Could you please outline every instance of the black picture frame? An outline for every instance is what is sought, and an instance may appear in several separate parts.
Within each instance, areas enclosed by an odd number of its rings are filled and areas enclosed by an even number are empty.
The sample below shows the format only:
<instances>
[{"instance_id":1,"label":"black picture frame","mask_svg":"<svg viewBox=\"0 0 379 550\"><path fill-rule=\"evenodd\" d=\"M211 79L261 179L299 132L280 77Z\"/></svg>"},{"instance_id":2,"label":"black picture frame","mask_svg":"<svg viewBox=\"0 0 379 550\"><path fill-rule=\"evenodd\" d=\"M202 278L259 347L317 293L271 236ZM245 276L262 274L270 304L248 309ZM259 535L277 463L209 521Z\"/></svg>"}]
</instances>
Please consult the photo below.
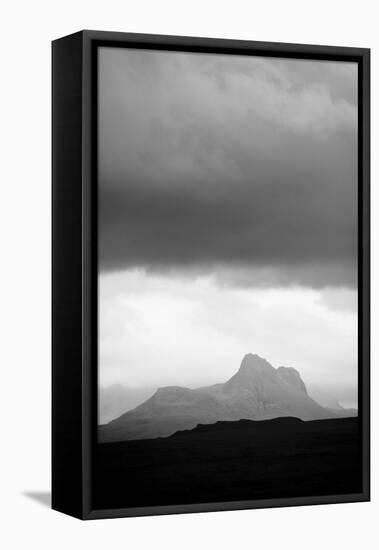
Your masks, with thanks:
<instances>
[{"instance_id":1,"label":"black picture frame","mask_svg":"<svg viewBox=\"0 0 379 550\"><path fill-rule=\"evenodd\" d=\"M108 32L86 30L55 40L52 44L52 94L53 98L52 149L53 166L52 173L53 249L52 286L52 508L81 519L89 519L290 506L366 501L370 498L370 49L360 48L308 45ZM96 443L97 387L97 161L97 48L102 45L125 47L247 55L276 56L301 59L353 61L358 63L359 96L359 134L358 247L359 391L358 402L362 441L363 473L362 492L355 494L257 500L250 501L100 510L92 507L92 479L94 447Z\"/></svg>"}]
</instances>

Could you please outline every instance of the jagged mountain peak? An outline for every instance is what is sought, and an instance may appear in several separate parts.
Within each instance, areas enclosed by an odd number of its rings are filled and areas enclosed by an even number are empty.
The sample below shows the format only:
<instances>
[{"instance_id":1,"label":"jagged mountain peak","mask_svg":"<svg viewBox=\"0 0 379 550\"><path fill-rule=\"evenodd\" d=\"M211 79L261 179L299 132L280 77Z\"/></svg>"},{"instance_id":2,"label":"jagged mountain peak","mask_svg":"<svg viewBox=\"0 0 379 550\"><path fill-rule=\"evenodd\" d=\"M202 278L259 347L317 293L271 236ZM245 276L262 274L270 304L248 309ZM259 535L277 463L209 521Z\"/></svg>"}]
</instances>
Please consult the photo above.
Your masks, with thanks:
<instances>
[{"instance_id":1,"label":"jagged mountain peak","mask_svg":"<svg viewBox=\"0 0 379 550\"><path fill-rule=\"evenodd\" d=\"M271 373L276 370L267 360L260 356L256 354L249 353L244 356L237 374L265 373Z\"/></svg>"},{"instance_id":2,"label":"jagged mountain peak","mask_svg":"<svg viewBox=\"0 0 379 550\"><path fill-rule=\"evenodd\" d=\"M226 389L231 388L237 389L251 387L255 386L261 382L272 380L276 377L276 369L265 359L256 354L249 353L244 356L238 371L226 382L225 387Z\"/></svg>"}]
</instances>

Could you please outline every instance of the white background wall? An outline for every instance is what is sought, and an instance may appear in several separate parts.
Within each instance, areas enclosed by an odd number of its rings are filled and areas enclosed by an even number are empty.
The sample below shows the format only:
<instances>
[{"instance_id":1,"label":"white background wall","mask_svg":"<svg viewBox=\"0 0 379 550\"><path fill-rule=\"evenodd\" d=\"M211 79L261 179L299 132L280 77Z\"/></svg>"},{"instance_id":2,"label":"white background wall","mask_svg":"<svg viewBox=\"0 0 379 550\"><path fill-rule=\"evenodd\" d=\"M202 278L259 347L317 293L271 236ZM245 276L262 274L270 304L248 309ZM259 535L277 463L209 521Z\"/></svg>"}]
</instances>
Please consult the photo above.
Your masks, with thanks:
<instances>
[{"instance_id":1,"label":"white background wall","mask_svg":"<svg viewBox=\"0 0 379 550\"><path fill-rule=\"evenodd\" d=\"M99 521L84 523L55 512L25 494L29 492L45 493L49 491L50 475L50 145L50 40L84 28L123 31L368 47L372 47L372 99L378 95L378 62L379 40L375 1L289 0L241 1L102 0L28 1L5 2L2 7L0 110L1 159L0 170L0 256L1 260L0 281L0 377L0 543L3 548L74 549L83 546L90 548L170 549L217 548L304 549L373 547L377 538L377 456L378 439L375 434L379 401L376 397L376 347L373 341L373 502L327 506ZM372 158L373 242L378 232L378 191L375 187L377 176L378 121L375 101L373 101ZM378 287L373 286L373 334L378 326ZM378 277L378 255L373 248L373 280Z\"/></svg>"}]
</instances>

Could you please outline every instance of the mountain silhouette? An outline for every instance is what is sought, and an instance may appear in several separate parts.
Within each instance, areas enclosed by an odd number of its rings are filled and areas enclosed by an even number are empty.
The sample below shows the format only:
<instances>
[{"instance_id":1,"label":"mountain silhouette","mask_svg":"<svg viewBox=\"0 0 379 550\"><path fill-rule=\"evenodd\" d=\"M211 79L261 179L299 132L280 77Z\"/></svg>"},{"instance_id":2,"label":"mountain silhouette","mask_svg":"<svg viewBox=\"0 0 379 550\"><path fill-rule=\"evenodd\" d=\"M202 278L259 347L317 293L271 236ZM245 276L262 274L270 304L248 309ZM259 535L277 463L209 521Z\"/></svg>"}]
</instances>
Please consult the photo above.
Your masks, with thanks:
<instances>
[{"instance_id":1,"label":"mountain silhouette","mask_svg":"<svg viewBox=\"0 0 379 550\"><path fill-rule=\"evenodd\" d=\"M299 373L296 369L282 366L276 369L266 360L255 354L247 354L243 359L239 370L226 382L196 389L174 386L159 388L154 395L138 406L99 428L99 441L106 442L167 437L180 430L191 430L199 424L210 424L220 421L234 421L242 419L257 420L265 420L280 417L294 417L304 420L316 420L344 416L343 412L323 407L311 398ZM346 416L351 415L346 411Z\"/></svg>"}]
</instances>

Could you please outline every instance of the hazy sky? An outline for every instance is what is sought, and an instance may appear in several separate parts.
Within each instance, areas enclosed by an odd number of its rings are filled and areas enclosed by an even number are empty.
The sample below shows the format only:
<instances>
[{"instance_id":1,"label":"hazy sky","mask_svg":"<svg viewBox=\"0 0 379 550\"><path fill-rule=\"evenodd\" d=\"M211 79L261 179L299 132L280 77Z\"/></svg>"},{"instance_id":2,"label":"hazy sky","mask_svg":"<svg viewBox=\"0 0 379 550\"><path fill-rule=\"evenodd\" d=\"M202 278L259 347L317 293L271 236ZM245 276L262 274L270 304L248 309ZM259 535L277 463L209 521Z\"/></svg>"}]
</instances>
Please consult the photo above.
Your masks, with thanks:
<instances>
[{"instance_id":1,"label":"hazy sky","mask_svg":"<svg viewBox=\"0 0 379 550\"><path fill-rule=\"evenodd\" d=\"M246 352L258 353L274 364L297 367L306 382L333 387L350 405L354 399L357 375L356 252L357 215L357 69L356 64L103 48L99 52L99 187L100 292L99 297L100 384L106 385L116 382L131 386L176 384L192 386L227 380L237 369Z\"/></svg>"}]
</instances>

